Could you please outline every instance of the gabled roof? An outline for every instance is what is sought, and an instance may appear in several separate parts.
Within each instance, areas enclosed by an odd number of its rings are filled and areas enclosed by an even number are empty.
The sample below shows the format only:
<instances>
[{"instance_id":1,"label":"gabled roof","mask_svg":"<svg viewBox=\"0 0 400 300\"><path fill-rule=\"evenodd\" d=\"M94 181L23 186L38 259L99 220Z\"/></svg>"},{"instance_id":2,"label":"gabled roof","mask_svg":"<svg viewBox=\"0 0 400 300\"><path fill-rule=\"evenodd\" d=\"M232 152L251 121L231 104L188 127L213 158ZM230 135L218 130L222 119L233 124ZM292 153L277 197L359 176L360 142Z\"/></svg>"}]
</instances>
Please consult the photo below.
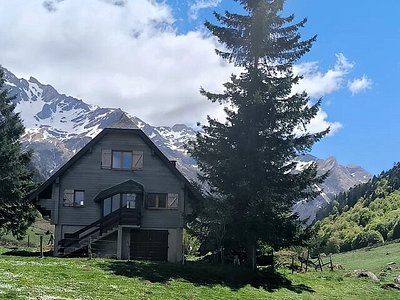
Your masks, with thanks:
<instances>
[{"instance_id":1,"label":"gabled roof","mask_svg":"<svg viewBox=\"0 0 400 300\"><path fill-rule=\"evenodd\" d=\"M97 144L104 136L108 134L119 133L123 132L138 136L148 145L165 165L179 180L183 182L185 186L197 199L202 197L200 194L175 166L158 148L142 130L138 129L110 128L105 128L95 137L78 152L68 161L55 173L46 181L34 191L29 195L29 199L33 200L41 193L51 186L51 184L66 171L77 161L85 154L90 151L93 146Z\"/></svg>"}]
</instances>

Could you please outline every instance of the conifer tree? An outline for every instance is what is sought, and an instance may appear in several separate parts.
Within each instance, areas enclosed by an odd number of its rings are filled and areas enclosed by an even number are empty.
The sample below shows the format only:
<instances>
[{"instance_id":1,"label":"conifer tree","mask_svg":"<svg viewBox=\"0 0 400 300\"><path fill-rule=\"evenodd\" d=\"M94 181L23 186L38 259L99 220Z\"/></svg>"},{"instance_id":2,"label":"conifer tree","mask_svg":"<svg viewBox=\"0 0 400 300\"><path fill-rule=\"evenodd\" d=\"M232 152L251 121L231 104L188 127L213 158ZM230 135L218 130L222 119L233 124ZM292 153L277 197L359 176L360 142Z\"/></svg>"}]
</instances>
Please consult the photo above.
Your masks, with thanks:
<instances>
[{"instance_id":1,"label":"conifer tree","mask_svg":"<svg viewBox=\"0 0 400 300\"><path fill-rule=\"evenodd\" d=\"M0 68L0 236L6 233L10 232L18 238L22 237L28 226L34 221L34 210L32 205L27 199L27 193L33 188L32 173L29 166L31 158L31 153L22 150L19 139L24 132L24 127L20 118L19 114L14 112L15 106L12 102L14 98L9 96L4 83L4 71Z\"/></svg>"},{"instance_id":2,"label":"conifer tree","mask_svg":"<svg viewBox=\"0 0 400 300\"><path fill-rule=\"evenodd\" d=\"M301 77L293 73L293 64L309 51L317 36L302 41L298 30L306 24L306 18L295 24L293 15L286 17L281 16L284 0L238 0L245 10L244 15L227 12L223 15L215 13L219 26L206 21L205 25L224 47L216 50L217 54L242 70L239 75L232 75L229 81L225 83L223 93L214 93L201 89L201 93L211 101L225 105L226 121L224 122L208 117L208 124L203 126L196 139L189 147L190 154L197 160L200 171L199 179L209 187L209 191L217 196L218 201L225 200L225 213L230 221L226 226L226 236L239 243L246 245L248 262L254 268L257 243L262 242L276 248L301 242L299 223L296 215L292 215L291 210L294 203L300 199L315 197L318 193L316 185L324 180L324 176L317 176L316 163L303 170L296 170L295 160L298 155L310 151L312 145L323 137L330 129L317 133L309 133L306 128L319 111L320 101L312 104L306 93L292 93L292 87L300 81Z\"/></svg>"}]
</instances>

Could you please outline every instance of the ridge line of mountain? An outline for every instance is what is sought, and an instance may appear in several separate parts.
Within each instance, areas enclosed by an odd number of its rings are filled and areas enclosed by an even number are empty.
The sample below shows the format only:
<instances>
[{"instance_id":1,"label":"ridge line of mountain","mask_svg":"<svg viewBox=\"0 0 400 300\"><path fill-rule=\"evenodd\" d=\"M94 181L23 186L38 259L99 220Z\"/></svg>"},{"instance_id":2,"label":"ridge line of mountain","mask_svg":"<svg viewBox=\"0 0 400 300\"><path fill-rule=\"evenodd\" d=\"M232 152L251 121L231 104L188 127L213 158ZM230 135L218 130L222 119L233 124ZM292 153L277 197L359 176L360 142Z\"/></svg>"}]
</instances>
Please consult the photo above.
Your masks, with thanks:
<instances>
[{"instance_id":1,"label":"ridge line of mountain","mask_svg":"<svg viewBox=\"0 0 400 300\"><path fill-rule=\"evenodd\" d=\"M184 146L188 141L195 138L196 132L191 128L183 124L176 124L171 127L165 126L154 127L135 116L125 112L120 108L105 108L95 105L90 105L79 99L59 93L55 88L47 84L43 84L37 79L31 76L29 80L17 78L11 71L4 68L6 83L11 95L15 95L16 111L20 113L27 131L22 138L23 146L34 150L33 161L40 175L47 178L104 128L111 126L125 114L136 127L142 129L145 133L169 159L177 161L177 166L187 178L196 179L197 165L194 159L189 156ZM323 160L308 154L299 158L298 168L306 167L310 161L316 161L318 165L318 170L320 174L330 171L328 178L320 187L322 191L321 195L311 201L301 201L295 205L294 209L302 219L308 219L308 224L315 219L316 212L330 202L335 194L342 192L357 184L365 182L371 178L371 174L360 167L352 165L343 166L339 164L333 156Z\"/></svg>"}]
</instances>

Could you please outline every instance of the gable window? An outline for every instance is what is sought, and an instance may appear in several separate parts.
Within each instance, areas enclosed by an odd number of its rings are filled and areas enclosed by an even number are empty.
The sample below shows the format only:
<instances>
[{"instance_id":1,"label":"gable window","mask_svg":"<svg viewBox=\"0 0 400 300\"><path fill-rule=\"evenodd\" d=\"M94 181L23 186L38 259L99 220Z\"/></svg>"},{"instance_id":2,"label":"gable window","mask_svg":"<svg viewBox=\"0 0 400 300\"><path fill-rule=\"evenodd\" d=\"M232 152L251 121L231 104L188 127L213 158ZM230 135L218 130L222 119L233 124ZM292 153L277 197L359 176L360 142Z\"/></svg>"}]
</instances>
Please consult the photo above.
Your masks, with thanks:
<instances>
[{"instance_id":1,"label":"gable window","mask_svg":"<svg viewBox=\"0 0 400 300\"><path fill-rule=\"evenodd\" d=\"M132 152L122 151L113 151L112 154L112 168L115 169L132 169Z\"/></svg>"},{"instance_id":2,"label":"gable window","mask_svg":"<svg viewBox=\"0 0 400 300\"><path fill-rule=\"evenodd\" d=\"M146 207L149 208L159 208L170 209L174 209L178 208L178 194L168 193L149 193L147 194L146 203Z\"/></svg>"},{"instance_id":3,"label":"gable window","mask_svg":"<svg viewBox=\"0 0 400 300\"><path fill-rule=\"evenodd\" d=\"M112 150L102 149L102 155L101 168L104 169L129 170L139 170L143 169L143 151L126 151Z\"/></svg>"},{"instance_id":4,"label":"gable window","mask_svg":"<svg viewBox=\"0 0 400 300\"><path fill-rule=\"evenodd\" d=\"M64 191L63 204L64 206L75 207L79 207L84 206L85 195L83 190L66 190Z\"/></svg>"}]
</instances>

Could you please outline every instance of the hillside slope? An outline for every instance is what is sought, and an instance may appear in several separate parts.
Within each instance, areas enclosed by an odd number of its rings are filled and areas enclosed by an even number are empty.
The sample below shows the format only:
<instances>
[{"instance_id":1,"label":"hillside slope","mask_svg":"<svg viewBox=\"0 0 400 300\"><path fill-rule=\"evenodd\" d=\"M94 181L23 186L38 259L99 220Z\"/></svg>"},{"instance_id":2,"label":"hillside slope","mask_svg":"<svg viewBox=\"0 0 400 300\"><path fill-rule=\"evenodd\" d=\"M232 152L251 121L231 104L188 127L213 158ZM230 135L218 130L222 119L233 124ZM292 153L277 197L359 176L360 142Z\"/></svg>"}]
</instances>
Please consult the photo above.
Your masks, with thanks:
<instances>
[{"instance_id":1,"label":"hillside slope","mask_svg":"<svg viewBox=\"0 0 400 300\"><path fill-rule=\"evenodd\" d=\"M400 164L396 164L393 168L377 177L372 178L369 182L355 187L344 193L339 194L318 216L321 220L315 223L315 228L321 248L328 248L328 251L335 252L338 250L344 251L361 248L372 244L400 238Z\"/></svg>"}]
</instances>

